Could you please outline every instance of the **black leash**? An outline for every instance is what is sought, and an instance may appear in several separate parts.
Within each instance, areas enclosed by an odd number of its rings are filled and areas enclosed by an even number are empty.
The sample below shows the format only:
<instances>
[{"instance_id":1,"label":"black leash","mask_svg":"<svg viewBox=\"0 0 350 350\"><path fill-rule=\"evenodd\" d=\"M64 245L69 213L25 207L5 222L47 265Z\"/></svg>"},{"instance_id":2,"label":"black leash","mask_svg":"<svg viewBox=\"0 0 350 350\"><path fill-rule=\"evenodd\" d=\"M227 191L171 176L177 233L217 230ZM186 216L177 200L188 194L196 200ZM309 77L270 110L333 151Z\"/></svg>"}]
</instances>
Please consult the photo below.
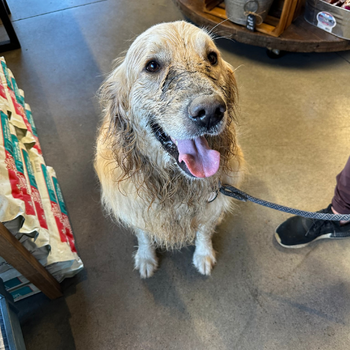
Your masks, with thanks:
<instances>
[{"instance_id":1,"label":"black leash","mask_svg":"<svg viewBox=\"0 0 350 350\"><path fill-rule=\"evenodd\" d=\"M246 193L232 186L228 185L222 185L220 188L220 192L225 195L236 199L244 202L248 201L276 210L284 212L291 214L313 219L333 221L350 221L350 214L345 215L341 214L331 214L319 212L312 212L304 211L287 207L253 197Z\"/></svg>"}]
</instances>

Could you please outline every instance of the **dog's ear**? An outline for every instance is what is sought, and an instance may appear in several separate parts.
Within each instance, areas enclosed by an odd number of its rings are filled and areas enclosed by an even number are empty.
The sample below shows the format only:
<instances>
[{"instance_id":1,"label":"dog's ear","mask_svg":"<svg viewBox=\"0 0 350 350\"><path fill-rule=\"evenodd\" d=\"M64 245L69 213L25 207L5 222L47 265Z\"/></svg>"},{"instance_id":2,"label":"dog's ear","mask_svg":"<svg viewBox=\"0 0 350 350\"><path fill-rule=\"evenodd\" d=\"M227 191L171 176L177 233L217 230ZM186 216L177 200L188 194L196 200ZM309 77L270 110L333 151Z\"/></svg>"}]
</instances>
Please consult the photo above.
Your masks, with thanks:
<instances>
[{"instance_id":1,"label":"dog's ear","mask_svg":"<svg viewBox=\"0 0 350 350\"><path fill-rule=\"evenodd\" d=\"M225 75L224 84L222 84L222 89L226 99L228 116L227 122L227 126L218 138L213 138L217 143L212 147L221 153L221 158L220 165L224 171L228 176L232 176L234 172L234 168L231 168L231 164L235 164L229 160L233 157L237 159L238 149L237 147L235 126L237 122L236 114L237 114L236 108L238 101L238 94L236 81L233 67L228 63L224 60L224 69Z\"/></svg>"},{"instance_id":2,"label":"dog's ear","mask_svg":"<svg viewBox=\"0 0 350 350\"><path fill-rule=\"evenodd\" d=\"M108 77L100 88L100 102L103 108L103 123L107 130L105 134L107 138L107 141L113 152L114 159L123 170L125 175L129 175L132 170L135 166L132 155L136 142L134 129L133 129L131 120L129 100L130 82L128 81L125 64L123 61Z\"/></svg>"},{"instance_id":3,"label":"dog's ear","mask_svg":"<svg viewBox=\"0 0 350 350\"><path fill-rule=\"evenodd\" d=\"M227 80L227 100L230 104L229 108L231 108L234 110L237 103L238 95L237 85L234 73L234 69L233 68L230 64L226 62Z\"/></svg>"},{"instance_id":4,"label":"dog's ear","mask_svg":"<svg viewBox=\"0 0 350 350\"><path fill-rule=\"evenodd\" d=\"M100 89L100 101L103 108L104 120L108 122L110 128L124 128L128 121L127 115L129 107L128 100L128 94L127 92L128 88L128 84L125 69L125 64L121 63L108 77L103 84Z\"/></svg>"}]
</instances>

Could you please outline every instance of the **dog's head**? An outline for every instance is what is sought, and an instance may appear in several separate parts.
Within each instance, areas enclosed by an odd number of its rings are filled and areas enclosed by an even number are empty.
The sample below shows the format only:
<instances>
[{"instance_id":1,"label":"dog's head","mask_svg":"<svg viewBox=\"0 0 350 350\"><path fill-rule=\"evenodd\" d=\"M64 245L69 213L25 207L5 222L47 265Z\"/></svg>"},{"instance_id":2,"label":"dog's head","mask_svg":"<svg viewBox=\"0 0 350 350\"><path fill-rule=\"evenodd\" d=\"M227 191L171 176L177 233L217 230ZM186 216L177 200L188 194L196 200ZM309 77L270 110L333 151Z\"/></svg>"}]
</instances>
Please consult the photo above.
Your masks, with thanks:
<instances>
[{"instance_id":1,"label":"dog's head","mask_svg":"<svg viewBox=\"0 0 350 350\"><path fill-rule=\"evenodd\" d=\"M205 178L214 175L224 164L229 155L234 149L234 137L232 129L228 127L234 116L234 108L236 100L236 85L232 67L224 61L210 36L204 31L188 23L182 21L156 25L142 34L133 42L124 59L108 78L101 89L105 110L111 123L110 134L116 138L118 151L117 162L126 171L134 171L141 166L134 163L140 158L135 153L135 148L155 164L162 161L162 166L175 167L184 174L192 178Z\"/></svg>"}]
</instances>

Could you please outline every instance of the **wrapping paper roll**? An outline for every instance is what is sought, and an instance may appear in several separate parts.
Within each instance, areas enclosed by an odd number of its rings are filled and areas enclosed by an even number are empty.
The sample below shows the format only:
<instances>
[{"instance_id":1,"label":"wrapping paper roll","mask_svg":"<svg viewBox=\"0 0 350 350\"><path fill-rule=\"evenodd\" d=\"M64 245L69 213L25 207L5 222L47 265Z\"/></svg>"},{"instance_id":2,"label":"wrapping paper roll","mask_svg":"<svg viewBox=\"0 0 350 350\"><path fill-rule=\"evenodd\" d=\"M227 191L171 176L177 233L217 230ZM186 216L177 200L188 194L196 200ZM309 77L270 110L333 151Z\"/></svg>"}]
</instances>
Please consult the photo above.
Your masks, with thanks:
<instances>
[{"instance_id":1,"label":"wrapping paper roll","mask_svg":"<svg viewBox=\"0 0 350 350\"><path fill-rule=\"evenodd\" d=\"M41 197L50 235L50 242L51 250L48 256L46 268L54 275L65 269L69 268L75 260L75 258L71 250L66 236L58 202L56 198L53 184L48 173L46 165L42 156L34 149L30 149L28 152L35 178Z\"/></svg>"}]
</instances>

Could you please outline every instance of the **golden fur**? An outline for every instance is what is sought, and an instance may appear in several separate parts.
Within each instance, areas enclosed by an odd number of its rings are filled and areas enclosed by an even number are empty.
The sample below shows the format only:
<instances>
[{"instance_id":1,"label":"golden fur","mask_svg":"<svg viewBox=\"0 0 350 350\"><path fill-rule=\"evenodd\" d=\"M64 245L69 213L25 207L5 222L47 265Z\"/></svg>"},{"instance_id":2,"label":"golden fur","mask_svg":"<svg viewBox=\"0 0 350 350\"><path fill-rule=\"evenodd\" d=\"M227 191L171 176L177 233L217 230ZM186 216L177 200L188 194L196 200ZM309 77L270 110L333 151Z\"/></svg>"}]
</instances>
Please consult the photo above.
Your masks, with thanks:
<instances>
[{"instance_id":1,"label":"golden fur","mask_svg":"<svg viewBox=\"0 0 350 350\"><path fill-rule=\"evenodd\" d=\"M133 230L139 236L141 232L145 240L166 248L179 248L188 244L193 244L199 232L210 238L222 213L230 209L231 199L220 194L212 204L206 201L213 191L217 191L219 182L236 185L242 176L243 155L236 141L235 107L237 99L236 84L232 67L220 57L220 53L208 34L192 25L182 21L154 26L138 37L131 46L126 55L119 63L101 87L100 93L103 110L103 119L98 136L95 163L95 167L102 186L102 202L109 213L116 219ZM214 176L200 179L191 178L182 172L174 160L162 147L152 133L149 124L151 120L155 120L166 130L168 134L177 138L187 138L191 137L184 110L192 96L209 93L218 93L226 103L225 126L220 134L206 137L211 148L220 152L221 156L220 168ZM159 74L150 74L144 70L145 64L154 57L164 62L164 67ZM220 63L214 68L205 59L207 50L216 51ZM153 271L142 273L140 266L136 266L144 278L152 275ZM215 256L209 269L204 269L204 273L209 274L212 266L215 262Z\"/></svg>"}]
</instances>

